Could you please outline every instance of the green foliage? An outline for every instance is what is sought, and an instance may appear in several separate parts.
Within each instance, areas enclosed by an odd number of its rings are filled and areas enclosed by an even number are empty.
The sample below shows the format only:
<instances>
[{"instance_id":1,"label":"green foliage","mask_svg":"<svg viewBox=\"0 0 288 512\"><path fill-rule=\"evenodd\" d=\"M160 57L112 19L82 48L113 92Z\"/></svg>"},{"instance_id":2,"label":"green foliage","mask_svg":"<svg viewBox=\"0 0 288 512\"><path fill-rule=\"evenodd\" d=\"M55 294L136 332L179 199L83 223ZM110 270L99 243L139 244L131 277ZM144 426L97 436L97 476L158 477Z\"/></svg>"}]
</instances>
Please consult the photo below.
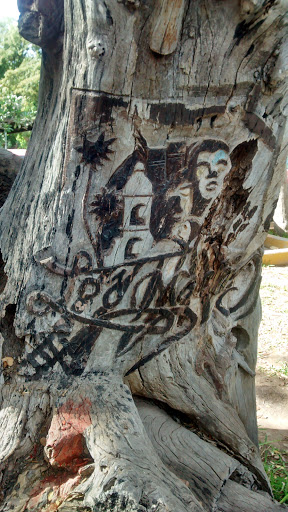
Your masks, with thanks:
<instances>
[{"instance_id":1,"label":"green foliage","mask_svg":"<svg viewBox=\"0 0 288 512\"><path fill-rule=\"evenodd\" d=\"M37 46L31 44L25 40L19 35L16 22L7 19L5 22L0 22L0 128L2 132L0 135L0 146L5 144L4 130L7 134L8 142L8 147L27 147L28 137L22 133L16 133L23 129L23 132L27 131L32 124L35 118L37 109L38 91L40 73L41 51Z\"/></svg>"},{"instance_id":2,"label":"green foliage","mask_svg":"<svg viewBox=\"0 0 288 512\"><path fill-rule=\"evenodd\" d=\"M3 88L1 91L0 116L0 125L2 129L9 133L21 128L27 129L34 119L36 114L36 110L34 109L33 105L29 108L25 109L25 98L10 93L8 88Z\"/></svg>"},{"instance_id":3,"label":"green foliage","mask_svg":"<svg viewBox=\"0 0 288 512\"><path fill-rule=\"evenodd\" d=\"M288 234L287 233L283 233L282 235L277 234L275 230L271 229L270 230L269 228L268 233L275 236L281 236L283 238L288 238Z\"/></svg>"},{"instance_id":4,"label":"green foliage","mask_svg":"<svg viewBox=\"0 0 288 512\"><path fill-rule=\"evenodd\" d=\"M25 57L25 54L27 50L27 45L26 41L19 36L18 32L17 27L11 20L7 19L7 20L0 22L0 79L2 79L8 69L15 69L19 67Z\"/></svg>"},{"instance_id":5,"label":"green foliage","mask_svg":"<svg viewBox=\"0 0 288 512\"><path fill-rule=\"evenodd\" d=\"M9 147L12 148L26 149L31 135L31 131L25 131L27 132L23 132L15 134L9 134Z\"/></svg>"},{"instance_id":6,"label":"green foliage","mask_svg":"<svg viewBox=\"0 0 288 512\"><path fill-rule=\"evenodd\" d=\"M266 472L270 481L273 492L275 499L281 503L285 503L288 502L288 464L286 459L288 454L280 451L274 446L269 443L266 438L265 442L260 443L260 449L262 461Z\"/></svg>"}]
</instances>

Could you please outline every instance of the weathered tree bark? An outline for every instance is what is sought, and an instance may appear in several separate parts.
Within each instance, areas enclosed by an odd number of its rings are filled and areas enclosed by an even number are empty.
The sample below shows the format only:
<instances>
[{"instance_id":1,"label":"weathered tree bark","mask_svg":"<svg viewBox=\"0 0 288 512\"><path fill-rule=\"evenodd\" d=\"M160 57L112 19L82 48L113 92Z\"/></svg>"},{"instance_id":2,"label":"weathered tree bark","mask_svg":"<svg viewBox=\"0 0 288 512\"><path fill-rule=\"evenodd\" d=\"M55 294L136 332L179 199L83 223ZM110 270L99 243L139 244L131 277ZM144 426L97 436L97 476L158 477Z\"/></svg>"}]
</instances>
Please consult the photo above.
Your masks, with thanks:
<instances>
[{"instance_id":1,"label":"weathered tree bark","mask_svg":"<svg viewBox=\"0 0 288 512\"><path fill-rule=\"evenodd\" d=\"M2 207L7 197L18 172L21 166L23 161L23 157L16 155L14 155L11 151L0 148L0 208ZM0 253L0 294L4 290L7 280L4 270L4 262Z\"/></svg>"},{"instance_id":2,"label":"weathered tree bark","mask_svg":"<svg viewBox=\"0 0 288 512\"><path fill-rule=\"evenodd\" d=\"M26 161L0 214L0 243L7 282L1 296L3 369L0 412L3 511L46 510L81 511L274 511L283 508L270 497L270 487L258 453L254 381L260 308L258 296L263 241L275 208L285 157L284 145L287 63L283 48L288 26L285 1L163 0L64 0L41 0L34 2L19 0L21 34L44 48L39 107Z\"/></svg>"}]
</instances>

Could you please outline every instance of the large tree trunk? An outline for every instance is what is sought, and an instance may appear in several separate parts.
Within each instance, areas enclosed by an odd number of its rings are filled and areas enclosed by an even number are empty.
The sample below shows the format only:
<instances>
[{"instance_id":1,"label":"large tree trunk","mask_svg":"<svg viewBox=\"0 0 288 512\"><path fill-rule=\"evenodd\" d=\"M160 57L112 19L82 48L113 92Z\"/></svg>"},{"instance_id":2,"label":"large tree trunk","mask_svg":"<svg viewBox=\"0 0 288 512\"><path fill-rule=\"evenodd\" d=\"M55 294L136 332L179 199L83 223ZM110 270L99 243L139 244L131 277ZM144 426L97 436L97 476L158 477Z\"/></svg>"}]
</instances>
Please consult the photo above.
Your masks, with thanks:
<instances>
[{"instance_id":1,"label":"large tree trunk","mask_svg":"<svg viewBox=\"0 0 288 512\"><path fill-rule=\"evenodd\" d=\"M283 51L287 20L284 1L156 0L64 0L18 1L21 12L20 33L43 47L43 63L38 114L25 162L1 212L0 237L6 284L1 296L3 366L0 415L3 511L177 511L276 511L282 507L273 501L258 451L254 380L260 310L258 295L263 241L275 206L285 158L284 144L287 63Z\"/></svg>"}]
</instances>

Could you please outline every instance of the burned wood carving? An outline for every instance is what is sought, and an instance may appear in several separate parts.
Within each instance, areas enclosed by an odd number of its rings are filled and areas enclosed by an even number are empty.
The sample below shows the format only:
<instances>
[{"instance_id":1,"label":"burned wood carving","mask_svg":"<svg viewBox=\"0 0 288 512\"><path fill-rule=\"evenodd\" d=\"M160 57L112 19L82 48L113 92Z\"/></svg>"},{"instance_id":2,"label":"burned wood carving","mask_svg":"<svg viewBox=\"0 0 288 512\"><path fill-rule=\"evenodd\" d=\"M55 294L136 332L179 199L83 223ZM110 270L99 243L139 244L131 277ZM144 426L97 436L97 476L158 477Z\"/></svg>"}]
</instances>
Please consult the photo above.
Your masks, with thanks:
<instances>
[{"instance_id":1,"label":"burned wood carving","mask_svg":"<svg viewBox=\"0 0 288 512\"><path fill-rule=\"evenodd\" d=\"M283 47L286 31L286 15L282 2L198 2L69 1L64 1L64 29L62 6L43 0L37 5L20 2L22 34L43 46L43 71L40 107L26 162L0 215L0 240L5 269L5 287L1 295L3 357L13 362L2 370L0 426L5 442L1 450L3 495L2 510L72 510L121 512L253 511L275 511L281 508L269 495L271 490L258 453L254 385L262 245L275 205L284 156L286 74ZM227 18L225 38L220 29ZM14 342L9 344L9 324ZM45 8L53 7L48 18Z\"/></svg>"},{"instance_id":2,"label":"burned wood carving","mask_svg":"<svg viewBox=\"0 0 288 512\"><path fill-rule=\"evenodd\" d=\"M199 293L196 289L197 247L201 230L208 213L219 202L225 180L239 172L239 167L245 165L242 181L252 172L252 163L257 151L257 141L242 142L231 151L225 141L207 138L193 141L171 141L159 148L150 147L140 130L134 126L134 150L119 166L114 156L118 137L111 137L109 123L127 107L116 106L103 127L96 119L92 125L89 118L83 120L71 142L71 159L67 158L66 167L73 165L75 169L72 187L75 191L80 180L86 180L86 187L77 199L76 209L82 212L83 241L80 251L73 253L74 221L71 213L65 232L71 239L70 263L62 261L61 254L42 251L34 255L36 261L48 270L47 280L57 276L66 277L65 285L61 287L58 298L36 289L29 293L27 299L28 312L37 317L59 314L49 329L60 333L47 338L47 351L45 352L46 338L28 355L27 361L35 370L27 373L34 377L48 373L58 361L67 374L82 374L94 343L99 343L99 336L106 337L110 330L113 335L113 361L132 351L131 361L127 358L126 376L130 374L192 331L196 324L205 322L210 314ZM101 111L101 103L113 104L108 97L75 93L74 101L87 101L86 112ZM232 243L237 233L245 230L251 218L257 214L258 205L250 209L248 201L245 215L235 223L227 241ZM231 314L222 305L222 300L228 292L230 300L239 290L231 285L223 292L220 281L215 308L224 316ZM76 336L73 330L75 324L89 326L89 336L84 347L82 336L88 329L84 326ZM233 305L233 312L237 311L245 300L240 296ZM66 170L66 181L63 185L62 197L66 196L66 187L71 187ZM99 188L100 170L104 178ZM191 298L195 294L195 305L191 306ZM75 360L75 350L82 359ZM72 339L65 331L74 333ZM135 124L131 118L131 128Z\"/></svg>"}]
</instances>

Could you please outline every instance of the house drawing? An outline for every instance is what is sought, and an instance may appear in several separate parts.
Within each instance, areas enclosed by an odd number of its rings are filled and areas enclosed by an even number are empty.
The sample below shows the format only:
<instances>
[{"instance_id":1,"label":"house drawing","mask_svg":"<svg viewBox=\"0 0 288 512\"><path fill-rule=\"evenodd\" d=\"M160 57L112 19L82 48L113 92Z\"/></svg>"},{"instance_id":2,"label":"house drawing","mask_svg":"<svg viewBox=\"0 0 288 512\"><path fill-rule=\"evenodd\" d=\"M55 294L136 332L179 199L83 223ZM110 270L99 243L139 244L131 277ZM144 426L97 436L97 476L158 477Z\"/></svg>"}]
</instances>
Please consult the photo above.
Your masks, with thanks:
<instances>
[{"instance_id":1,"label":"house drawing","mask_svg":"<svg viewBox=\"0 0 288 512\"><path fill-rule=\"evenodd\" d=\"M104 267L117 265L133 259L137 259L145 255L151 248L154 240L150 230L150 224L152 201L153 197L152 184L145 174L145 168L143 162L137 162L131 175L127 181L121 192L123 199L123 222L119 237L115 238L113 244L112 251L104 256Z\"/></svg>"}]
</instances>

